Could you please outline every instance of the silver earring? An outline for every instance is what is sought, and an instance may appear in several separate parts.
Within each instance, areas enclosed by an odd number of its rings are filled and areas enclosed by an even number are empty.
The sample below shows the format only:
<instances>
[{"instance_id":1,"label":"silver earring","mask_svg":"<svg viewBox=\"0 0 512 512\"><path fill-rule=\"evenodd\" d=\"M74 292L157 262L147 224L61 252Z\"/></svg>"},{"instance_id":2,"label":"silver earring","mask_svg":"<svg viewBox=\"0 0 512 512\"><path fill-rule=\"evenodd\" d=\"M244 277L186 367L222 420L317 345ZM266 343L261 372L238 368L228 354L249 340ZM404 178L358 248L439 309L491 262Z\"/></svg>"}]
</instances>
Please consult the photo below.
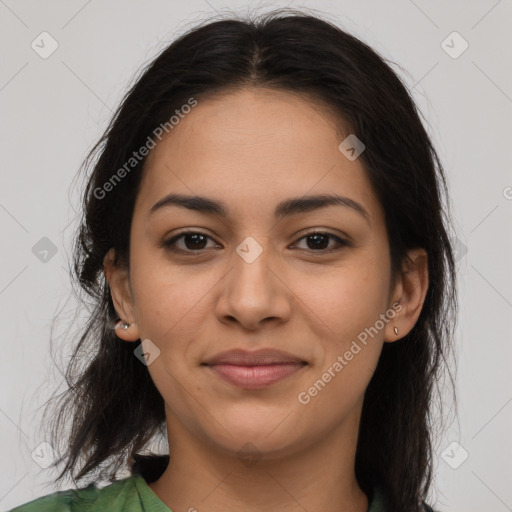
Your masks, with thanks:
<instances>
[{"instance_id":1,"label":"silver earring","mask_svg":"<svg viewBox=\"0 0 512 512\"><path fill-rule=\"evenodd\" d=\"M394 327L394 331L397 336L398 334L398 328L396 327Z\"/></svg>"},{"instance_id":2,"label":"silver earring","mask_svg":"<svg viewBox=\"0 0 512 512\"><path fill-rule=\"evenodd\" d=\"M129 322L121 321L116 325L122 329L127 330L130 326Z\"/></svg>"}]
</instances>

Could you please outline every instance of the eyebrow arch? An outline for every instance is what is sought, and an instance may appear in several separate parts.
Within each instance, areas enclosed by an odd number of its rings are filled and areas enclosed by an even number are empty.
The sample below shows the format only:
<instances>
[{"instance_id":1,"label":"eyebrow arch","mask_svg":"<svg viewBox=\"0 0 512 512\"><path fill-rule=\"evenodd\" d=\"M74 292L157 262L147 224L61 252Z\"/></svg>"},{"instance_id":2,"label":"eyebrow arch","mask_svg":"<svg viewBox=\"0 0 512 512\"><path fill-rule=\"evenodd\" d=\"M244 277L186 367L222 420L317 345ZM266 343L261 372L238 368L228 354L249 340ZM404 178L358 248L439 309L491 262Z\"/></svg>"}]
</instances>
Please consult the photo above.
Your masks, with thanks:
<instances>
[{"instance_id":1,"label":"eyebrow arch","mask_svg":"<svg viewBox=\"0 0 512 512\"><path fill-rule=\"evenodd\" d=\"M283 201L276 206L274 213L275 218L280 219L294 215L311 211L334 205L348 207L352 209L365 218L366 222L371 225L368 211L359 203L347 197L341 196L334 194L320 194L288 199ZM162 208L175 205L199 212L224 218L228 218L228 209L224 203L205 197L170 193L153 205L149 212L148 217Z\"/></svg>"}]
</instances>

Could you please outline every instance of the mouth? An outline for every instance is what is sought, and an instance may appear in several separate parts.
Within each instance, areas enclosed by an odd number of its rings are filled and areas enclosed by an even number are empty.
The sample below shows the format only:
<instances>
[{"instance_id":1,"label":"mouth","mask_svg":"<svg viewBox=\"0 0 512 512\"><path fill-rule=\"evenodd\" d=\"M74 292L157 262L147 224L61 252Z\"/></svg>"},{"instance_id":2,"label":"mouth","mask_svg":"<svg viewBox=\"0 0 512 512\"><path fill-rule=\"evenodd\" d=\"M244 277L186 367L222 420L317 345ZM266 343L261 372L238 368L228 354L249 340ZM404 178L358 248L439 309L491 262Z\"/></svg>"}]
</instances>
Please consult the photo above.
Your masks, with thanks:
<instances>
[{"instance_id":1,"label":"mouth","mask_svg":"<svg viewBox=\"0 0 512 512\"><path fill-rule=\"evenodd\" d=\"M297 363L306 363L305 360L293 354L279 350L267 348L269 349L261 349L254 351L249 351L241 349L235 349L221 352L203 362L203 364L209 365L222 364L226 364L246 366L254 366L278 364Z\"/></svg>"},{"instance_id":2,"label":"mouth","mask_svg":"<svg viewBox=\"0 0 512 512\"><path fill-rule=\"evenodd\" d=\"M295 375L308 364L305 360L292 354L278 350L266 349L250 352L239 349L220 353L203 363L212 374L231 384L241 388L251 390L262 389Z\"/></svg>"},{"instance_id":3,"label":"mouth","mask_svg":"<svg viewBox=\"0 0 512 512\"><path fill-rule=\"evenodd\" d=\"M289 377L297 373L307 365L306 363L293 363L283 363L267 364L252 366L243 365L225 364L206 365L215 375L228 382L240 388L252 390L265 388Z\"/></svg>"},{"instance_id":4,"label":"mouth","mask_svg":"<svg viewBox=\"0 0 512 512\"><path fill-rule=\"evenodd\" d=\"M288 352L267 348L254 351L250 351L239 349L230 350L219 353L202 363L212 374L233 385L245 389L262 389L289 378L300 372L308 363L302 358Z\"/></svg>"}]
</instances>

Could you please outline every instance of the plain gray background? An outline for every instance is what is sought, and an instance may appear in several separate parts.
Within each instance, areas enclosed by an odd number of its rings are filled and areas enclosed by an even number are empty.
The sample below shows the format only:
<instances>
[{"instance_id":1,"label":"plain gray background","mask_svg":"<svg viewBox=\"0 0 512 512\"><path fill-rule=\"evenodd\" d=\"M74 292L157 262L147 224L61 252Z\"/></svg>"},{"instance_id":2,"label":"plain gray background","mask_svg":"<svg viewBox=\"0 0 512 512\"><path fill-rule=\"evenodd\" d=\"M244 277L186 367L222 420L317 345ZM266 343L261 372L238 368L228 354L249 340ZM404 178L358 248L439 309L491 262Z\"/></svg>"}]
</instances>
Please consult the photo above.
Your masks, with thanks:
<instances>
[{"instance_id":1,"label":"plain gray background","mask_svg":"<svg viewBox=\"0 0 512 512\"><path fill-rule=\"evenodd\" d=\"M46 439L38 425L39 409L63 380L50 357L50 322L61 308L63 322L75 312L67 271L71 235L76 226L77 192L69 187L86 153L97 140L139 68L164 46L198 21L229 9L241 14L258 6L260 12L286 6L311 8L368 43L382 55L407 70L403 76L426 120L448 176L457 236L460 308L456 341L458 362L457 381L459 415L436 445L436 475L431 500L440 511L512 511L512 452L511 311L512 307L511 244L512 180L511 165L512 101L511 37L512 4L506 0L452 1L399 0L384 2L363 0L253 3L220 0L158 1L46 1L0 0L0 30L2 65L0 69L1 155L0 221L2 237L0 281L0 313L3 326L0 411L1 449L0 511L57 490L49 484L54 474L37 463L31 455ZM64 337L58 355L64 361L74 339ZM51 40L46 31L59 47L45 59L40 53L51 48ZM56 254L40 252L51 244L55 245ZM32 46L39 44L39 54Z\"/></svg>"}]
</instances>

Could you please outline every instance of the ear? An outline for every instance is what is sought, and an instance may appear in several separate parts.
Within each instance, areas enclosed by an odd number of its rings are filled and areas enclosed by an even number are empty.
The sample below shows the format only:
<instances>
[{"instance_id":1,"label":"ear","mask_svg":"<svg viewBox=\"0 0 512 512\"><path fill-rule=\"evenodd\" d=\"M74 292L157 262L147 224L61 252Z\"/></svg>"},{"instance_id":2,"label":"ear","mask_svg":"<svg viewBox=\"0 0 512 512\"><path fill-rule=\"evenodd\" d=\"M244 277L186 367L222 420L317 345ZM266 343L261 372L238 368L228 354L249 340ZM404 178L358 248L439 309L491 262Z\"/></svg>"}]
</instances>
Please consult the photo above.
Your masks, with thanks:
<instances>
[{"instance_id":1,"label":"ear","mask_svg":"<svg viewBox=\"0 0 512 512\"><path fill-rule=\"evenodd\" d=\"M114 249L110 249L106 255L103 262L103 268L106 279L109 285L113 304L121 320L130 324L127 329L121 327L121 321L116 325L115 330L118 337L126 341L137 341L140 337L139 329L135 321L135 310L132 290L130 284L129 271L125 266L115 263L115 253Z\"/></svg>"},{"instance_id":2,"label":"ear","mask_svg":"<svg viewBox=\"0 0 512 512\"><path fill-rule=\"evenodd\" d=\"M386 324L384 342L393 342L402 338L410 332L414 326L421 312L428 288L429 283L428 268L428 255L424 249L418 248L408 252L402 266L402 272L398 278L394 288L393 297L390 306L396 303L401 305L394 308L397 312L394 318ZM399 330L397 335L394 330L395 326Z\"/></svg>"}]
</instances>

